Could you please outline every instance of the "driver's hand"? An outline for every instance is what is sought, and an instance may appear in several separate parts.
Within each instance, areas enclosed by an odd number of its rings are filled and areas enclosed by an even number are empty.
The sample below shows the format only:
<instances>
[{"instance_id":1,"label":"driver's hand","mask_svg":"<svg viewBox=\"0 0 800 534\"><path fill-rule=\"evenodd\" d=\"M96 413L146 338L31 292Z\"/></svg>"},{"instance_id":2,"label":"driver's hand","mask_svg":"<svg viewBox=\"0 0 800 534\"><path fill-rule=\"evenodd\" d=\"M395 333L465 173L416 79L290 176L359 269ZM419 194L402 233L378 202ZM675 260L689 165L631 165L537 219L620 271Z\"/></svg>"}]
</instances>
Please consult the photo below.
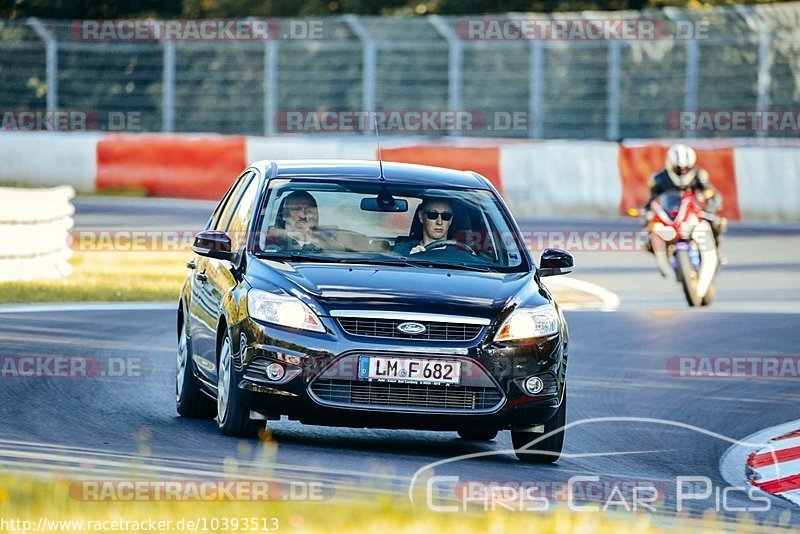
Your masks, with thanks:
<instances>
[{"instance_id":1,"label":"driver's hand","mask_svg":"<svg viewBox=\"0 0 800 534\"><path fill-rule=\"evenodd\" d=\"M421 253L419 252L424 252L426 251L425 247L421 243L410 250L410 254Z\"/></svg>"}]
</instances>

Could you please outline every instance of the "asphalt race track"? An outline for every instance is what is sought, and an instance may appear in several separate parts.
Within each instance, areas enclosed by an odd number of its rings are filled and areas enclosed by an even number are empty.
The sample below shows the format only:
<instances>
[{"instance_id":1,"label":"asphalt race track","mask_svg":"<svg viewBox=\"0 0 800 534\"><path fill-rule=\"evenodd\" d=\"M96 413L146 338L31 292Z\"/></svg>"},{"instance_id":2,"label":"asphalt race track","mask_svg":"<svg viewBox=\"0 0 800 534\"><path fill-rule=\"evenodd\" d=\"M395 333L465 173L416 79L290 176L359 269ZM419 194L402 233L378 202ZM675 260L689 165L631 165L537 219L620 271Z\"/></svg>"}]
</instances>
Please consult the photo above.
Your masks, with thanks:
<instances>
[{"instance_id":1,"label":"asphalt race track","mask_svg":"<svg viewBox=\"0 0 800 534\"><path fill-rule=\"evenodd\" d=\"M114 475L134 462L140 471L167 477L216 477L224 473L323 482L335 491L349 488L356 492L408 492L410 480L425 465L463 455L482 454L437 465L435 475L458 476L460 481L502 481L562 485L575 476L599 476L602 483L653 483L667 499L652 503L658 514L673 515L677 513L676 476L708 477L716 490L707 498L682 503L695 514L711 508L730 516L732 507L764 507L741 492L729 492L723 504L716 493L730 485L720 472L720 459L733 442L768 427L800 418L798 377L771 378L681 377L667 370L671 357L796 356L800 342L800 230L733 226L726 238L724 251L729 261L718 278L716 303L708 309L689 310L676 283L661 279L650 257L642 252L575 250L576 278L596 283L620 295L620 308L614 312L570 311L569 411L565 455L556 465L541 467L518 464L512 452L509 432L503 432L491 443L465 442L452 433L325 428L285 421L269 423L276 446L263 447L256 441L222 437L213 422L179 419L174 408L175 312L164 305L102 309L4 311L0 323L0 357L41 356L82 356L103 370L90 378L1 378L0 467L4 469L47 470ZM209 203L178 201L78 199L76 223L81 228L200 228L211 209ZM548 221L523 222L524 229L556 231L636 231L637 221L580 222ZM769 511L753 513L756 519L800 525L800 510L783 499L769 497ZM423 491L426 472L417 482Z\"/></svg>"}]
</instances>

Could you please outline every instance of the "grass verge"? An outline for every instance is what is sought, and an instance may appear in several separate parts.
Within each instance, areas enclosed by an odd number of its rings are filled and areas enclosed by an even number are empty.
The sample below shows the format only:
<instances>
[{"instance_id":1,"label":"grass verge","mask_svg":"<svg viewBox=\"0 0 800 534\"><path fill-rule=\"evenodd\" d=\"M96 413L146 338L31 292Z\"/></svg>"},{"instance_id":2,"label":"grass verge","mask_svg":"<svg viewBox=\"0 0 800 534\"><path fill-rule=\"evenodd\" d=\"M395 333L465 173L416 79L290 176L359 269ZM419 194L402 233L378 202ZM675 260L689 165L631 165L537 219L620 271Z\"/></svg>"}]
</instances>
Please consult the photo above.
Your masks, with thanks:
<instances>
[{"instance_id":1,"label":"grass verge","mask_svg":"<svg viewBox=\"0 0 800 534\"><path fill-rule=\"evenodd\" d=\"M599 534L670 532L662 526L654 526L649 517L643 514L614 517L601 513L574 513L561 505L546 513L497 511L438 513L430 510L423 504L414 507L404 498L379 496L367 501L333 500L325 502L254 501L115 501L87 502L79 500L70 491L72 482L65 478L42 479L3 474L0 478L0 517L6 520L28 521L16 525L16 531L34 531L44 522L47 531L72 532L127 532L152 529L155 523L164 522L154 530L165 532L186 532L189 521L206 526L205 531L250 532L268 531L316 533L369 532L394 533L455 532L461 534L495 532L534 532L542 534L594 533ZM244 517L256 522L257 528L244 528ZM12 532L14 525L0 523L0 532ZM151 525L149 529L133 526L133 521Z\"/></svg>"},{"instance_id":2,"label":"grass verge","mask_svg":"<svg viewBox=\"0 0 800 534\"><path fill-rule=\"evenodd\" d=\"M186 271L186 261L191 257L191 252L97 252L87 251L76 253L70 262L75 271L68 277L56 280L13 282L0 282L0 304L21 303L106 301L172 301L177 299Z\"/></svg>"}]
</instances>

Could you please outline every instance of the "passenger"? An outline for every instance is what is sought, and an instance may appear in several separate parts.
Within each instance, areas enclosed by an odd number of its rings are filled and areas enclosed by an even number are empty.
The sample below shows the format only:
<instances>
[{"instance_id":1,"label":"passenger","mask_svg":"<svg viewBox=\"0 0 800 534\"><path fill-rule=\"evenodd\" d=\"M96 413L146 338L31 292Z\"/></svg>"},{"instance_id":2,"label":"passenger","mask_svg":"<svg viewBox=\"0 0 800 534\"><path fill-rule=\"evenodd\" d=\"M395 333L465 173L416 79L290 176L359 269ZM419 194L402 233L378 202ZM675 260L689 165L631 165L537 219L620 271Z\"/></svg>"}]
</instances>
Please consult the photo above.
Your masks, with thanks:
<instances>
[{"instance_id":1,"label":"passenger","mask_svg":"<svg viewBox=\"0 0 800 534\"><path fill-rule=\"evenodd\" d=\"M311 194L305 191L294 191L284 199L277 215L275 227L271 231L267 242L277 244L288 250L318 250L329 249L342 250L341 245L337 244L334 240L322 235L318 230L319 216L317 202Z\"/></svg>"}]
</instances>

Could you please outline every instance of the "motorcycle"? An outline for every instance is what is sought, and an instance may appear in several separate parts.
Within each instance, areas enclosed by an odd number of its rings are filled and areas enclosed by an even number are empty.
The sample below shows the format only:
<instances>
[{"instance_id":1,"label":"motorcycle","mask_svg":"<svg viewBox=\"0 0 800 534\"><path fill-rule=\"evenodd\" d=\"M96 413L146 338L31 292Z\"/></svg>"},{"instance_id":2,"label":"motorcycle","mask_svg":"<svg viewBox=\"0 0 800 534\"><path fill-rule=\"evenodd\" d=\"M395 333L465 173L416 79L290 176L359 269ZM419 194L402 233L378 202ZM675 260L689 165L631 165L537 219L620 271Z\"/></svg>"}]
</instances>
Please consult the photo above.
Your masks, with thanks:
<instances>
[{"instance_id":1,"label":"motorcycle","mask_svg":"<svg viewBox=\"0 0 800 534\"><path fill-rule=\"evenodd\" d=\"M648 225L653 250L660 272L666 277L673 271L677 280L682 286L687 303L691 306L708 306L713 302L715 295L715 279L720 263L716 242L710 222L716 216L703 211L691 191L669 191L654 199L650 205L651 220Z\"/></svg>"}]
</instances>

